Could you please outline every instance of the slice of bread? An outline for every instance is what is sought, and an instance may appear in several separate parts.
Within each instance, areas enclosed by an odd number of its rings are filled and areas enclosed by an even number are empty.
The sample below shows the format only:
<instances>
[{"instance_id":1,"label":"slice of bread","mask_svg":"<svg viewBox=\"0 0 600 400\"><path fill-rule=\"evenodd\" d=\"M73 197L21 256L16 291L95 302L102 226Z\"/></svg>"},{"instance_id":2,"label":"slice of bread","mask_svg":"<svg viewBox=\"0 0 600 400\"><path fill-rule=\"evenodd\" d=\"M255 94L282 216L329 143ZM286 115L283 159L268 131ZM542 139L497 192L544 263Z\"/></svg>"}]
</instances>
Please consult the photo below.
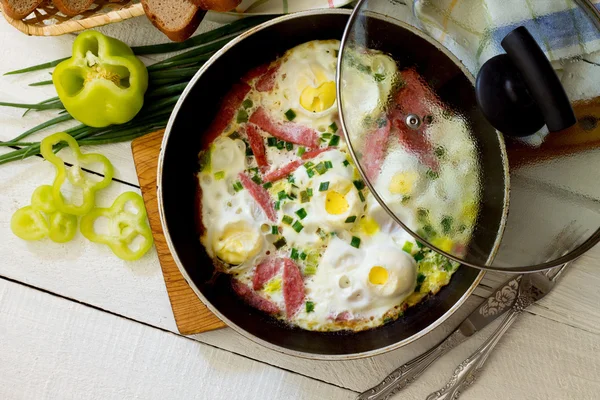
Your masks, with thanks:
<instances>
[{"instance_id":1,"label":"slice of bread","mask_svg":"<svg viewBox=\"0 0 600 400\"><path fill-rule=\"evenodd\" d=\"M142 4L145 12L150 21L170 39L177 42L183 41L188 38L194 33L204 16L205 11L200 9L199 7L188 0L142 0Z\"/></svg>"},{"instance_id":2,"label":"slice of bread","mask_svg":"<svg viewBox=\"0 0 600 400\"><path fill-rule=\"evenodd\" d=\"M4 13L10 17L14 19L23 19L36 9L43 0L1 0Z\"/></svg>"},{"instance_id":3,"label":"slice of bread","mask_svg":"<svg viewBox=\"0 0 600 400\"><path fill-rule=\"evenodd\" d=\"M85 11L90 7L94 0L52 0L53 4L63 13L67 15L72 16L77 15Z\"/></svg>"},{"instance_id":4,"label":"slice of bread","mask_svg":"<svg viewBox=\"0 0 600 400\"><path fill-rule=\"evenodd\" d=\"M241 3L241 0L191 0L194 4L205 10L208 10L220 12L224 12L231 11Z\"/></svg>"}]
</instances>

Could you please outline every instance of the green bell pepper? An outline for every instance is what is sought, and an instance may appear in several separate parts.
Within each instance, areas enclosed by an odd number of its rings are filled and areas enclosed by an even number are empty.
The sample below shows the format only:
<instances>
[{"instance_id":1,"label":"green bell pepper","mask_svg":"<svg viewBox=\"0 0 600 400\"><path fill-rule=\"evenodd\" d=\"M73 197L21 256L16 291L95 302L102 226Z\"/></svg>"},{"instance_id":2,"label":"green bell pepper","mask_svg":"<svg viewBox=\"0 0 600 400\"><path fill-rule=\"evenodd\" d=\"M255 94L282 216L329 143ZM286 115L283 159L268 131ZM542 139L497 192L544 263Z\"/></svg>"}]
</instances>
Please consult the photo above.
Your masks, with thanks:
<instances>
[{"instance_id":1,"label":"green bell pepper","mask_svg":"<svg viewBox=\"0 0 600 400\"><path fill-rule=\"evenodd\" d=\"M73 44L73 56L57 65L52 75L52 80L62 103L71 116L86 125L93 127L105 127L112 124L122 124L131 120L141 110L144 100L144 94L148 86L148 73L145 66L125 43L95 31L87 31L78 35Z\"/></svg>"},{"instance_id":2,"label":"green bell pepper","mask_svg":"<svg viewBox=\"0 0 600 400\"><path fill-rule=\"evenodd\" d=\"M86 215L81 218L80 230L84 237L93 242L107 244L116 256L124 260L132 261L141 258L151 247L153 243L152 233L147 221L147 216L142 197L134 192L125 192L119 196L110 208L94 208ZM108 223L108 234L103 234L96 233L94 226L97 219L102 217L106 218ZM129 202L136 212L127 211L126 206Z\"/></svg>"},{"instance_id":3,"label":"green bell pepper","mask_svg":"<svg viewBox=\"0 0 600 400\"><path fill-rule=\"evenodd\" d=\"M52 187L52 195L56 209L62 213L80 216L88 213L95 205L95 192L104 188L110 184L114 173L113 167L109 160L103 155L95 153L82 154L80 150L79 146L74 138L66 133L60 132L49 136L42 140L40 147L40 151L44 158L55 166L56 170L56 175ZM82 191L83 200L80 205L65 201L61 193L61 189L67 178L72 186ZM63 160L56 155L53 150L53 146L62 142L65 142L71 150L75 158L75 163L72 168L67 169ZM80 167L91 164L101 164L103 167L104 178L99 181L95 181L87 177Z\"/></svg>"},{"instance_id":4,"label":"green bell pepper","mask_svg":"<svg viewBox=\"0 0 600 400\"><path fill-rule=\"evenodd\" d=\"M74 215L66 214L58 211L54 202L52 185L42 185L36 189L32 195L31 204L16 211L11 220L11 228L14 234L20 238L26 240L39 240L49 236L52 241L59 243L64 243L70 241L76 235L77 219ZM48 222L43 214L48 214Z\"/></svg>"}]
</instances>

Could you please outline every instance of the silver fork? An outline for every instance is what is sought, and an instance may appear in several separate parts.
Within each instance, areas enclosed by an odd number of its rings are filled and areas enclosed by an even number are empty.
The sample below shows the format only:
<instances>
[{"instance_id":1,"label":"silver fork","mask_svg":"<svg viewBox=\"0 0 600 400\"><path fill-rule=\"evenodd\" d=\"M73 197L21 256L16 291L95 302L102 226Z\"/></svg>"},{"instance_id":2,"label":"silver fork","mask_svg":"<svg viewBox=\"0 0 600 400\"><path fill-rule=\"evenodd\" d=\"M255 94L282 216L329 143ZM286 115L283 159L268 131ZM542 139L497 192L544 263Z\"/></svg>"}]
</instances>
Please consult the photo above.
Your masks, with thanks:
<instances>
[{"instance_id":1,"label":"silver fork","mask_svg":"<svg viewBox=\"0 0 600 400\"><path fill-rule=\"evenodd\" d=\"M441 389L429 395L426 400L457 400L461 393L475 381L484 364L503 335L526 308L546 295L554 286L559 277L571 262L569 262L544 272L532 274L524 274L519 289L518 297L512 308L508 311L506 316L502 323L490 337L468 358L458 365L448 383Z\"/></svg>"}]
</instances>

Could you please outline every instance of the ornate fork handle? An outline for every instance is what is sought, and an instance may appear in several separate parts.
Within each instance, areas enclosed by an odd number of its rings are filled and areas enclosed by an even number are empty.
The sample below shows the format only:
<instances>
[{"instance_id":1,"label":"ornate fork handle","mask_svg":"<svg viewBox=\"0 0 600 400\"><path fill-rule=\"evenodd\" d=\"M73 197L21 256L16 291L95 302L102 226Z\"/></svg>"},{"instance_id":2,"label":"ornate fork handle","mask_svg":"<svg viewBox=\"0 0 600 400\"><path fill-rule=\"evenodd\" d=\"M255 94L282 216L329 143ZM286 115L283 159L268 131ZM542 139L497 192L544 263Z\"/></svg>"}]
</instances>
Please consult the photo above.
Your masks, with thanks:
<instances>
[{"instance_id":1,"label":"ornate fork handle","mask_svg":"<svg viewBox=\"0 0 600 400\"><path fill-rule=\"evenodd\" d=\"M507 315L501 324L491 336L468 358L458 365L448 383L441 389L429 395L426 400L456 400L464 390L474 382L489 356L501 338L526 307L530 305L534 300L527 296L519 296L513 307L509 310Z\"/></svg>"},{"instance_id":2,"label":"ornate fork handle","mask_svg":"<svg viewBox=\"0 0 600 400\"><path fill-rule=\"evenodd\" d=\"M395 370L376 386L360 394L356 400L381 400L388 399L414 381L432 364L438 359L466 338L461 332L457 330L436 346L418 357L401 366Z\"/></svg>"}]
</instances>

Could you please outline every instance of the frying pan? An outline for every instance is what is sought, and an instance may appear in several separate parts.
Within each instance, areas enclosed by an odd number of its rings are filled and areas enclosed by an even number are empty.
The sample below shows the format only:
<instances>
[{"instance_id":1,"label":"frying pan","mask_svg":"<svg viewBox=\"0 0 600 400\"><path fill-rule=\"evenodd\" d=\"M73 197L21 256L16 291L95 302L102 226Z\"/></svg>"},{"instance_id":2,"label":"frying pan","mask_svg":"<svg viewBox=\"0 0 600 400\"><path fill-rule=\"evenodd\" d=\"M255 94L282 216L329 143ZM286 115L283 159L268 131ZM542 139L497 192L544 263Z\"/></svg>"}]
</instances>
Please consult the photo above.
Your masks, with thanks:
<instances>
[{"instance_id":1,"label":"frying pan","mask_svg":"<svg viewBox=\"0 0 600 400\"><path fill-rule=\"evenodd\" d=\"M162 145L158 169L158 201L161 220L169 248L183 276L206 306L229 326L248 338L267 347L287 354L314 359L340 360L372 356L401 347L425 335L446 320L469 296L483 277L484 272L464 266L460 267L451 280L439 293L410 308L396 321L374 329L360 332L313 332L287 326L244 303L231 290L229 277L224 274L214 274L213 264L200 243L195 221L196 171L198 167L198 154L202 147L202 136L216 113L220 100L240 77L252 68L270 61L296 45L315 39L341 39L350 12L346 10L320 10L283 16L267 22L239 36L211 58L193 78L179 100L169 121ZM452 106L463 104L475 105L472 82L452 60L427 40L392 22L377 20L377 34L397 37L397 48L392 50L404 65L418 64L425 53L429 60L434 60L437 68L421 72L427 78L437 75L447 82L446 90L439 91L441 99ZM493 218L500 227L504 193L491 193L498 197L497 206L485 213L484 218ZM487 134L477 139L479 146L497 150L500 146L497 135ZM495 237L483 236L474 239L482 249L495 246ZM491 151L490 158L491 168L502 164L502 160ZM468 84L469 90L458 90Z\"/></svg>"}]
</instances>

